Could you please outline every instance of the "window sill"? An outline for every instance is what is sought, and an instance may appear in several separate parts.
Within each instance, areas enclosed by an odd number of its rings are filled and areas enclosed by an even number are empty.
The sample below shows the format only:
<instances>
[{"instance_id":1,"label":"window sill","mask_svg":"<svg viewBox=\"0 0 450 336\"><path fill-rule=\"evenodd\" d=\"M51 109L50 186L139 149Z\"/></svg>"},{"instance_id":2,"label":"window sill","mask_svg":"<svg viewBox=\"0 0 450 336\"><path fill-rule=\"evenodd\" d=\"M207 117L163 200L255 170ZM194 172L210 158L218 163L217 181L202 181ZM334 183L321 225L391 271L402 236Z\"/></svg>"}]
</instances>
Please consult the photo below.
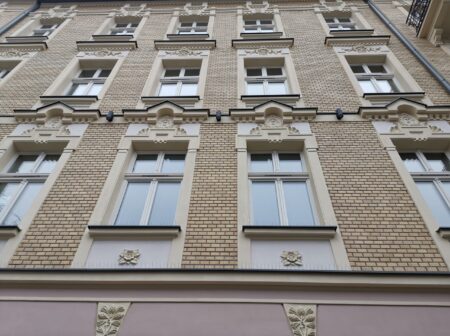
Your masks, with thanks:
<instances>
[{"instance_id":1,"label":"window sill","mask_svg":"<svg viewBox=\"0 0 450 336\"><path fill-rule=\"evenodd\" d=\"M440 227L437 231L440 236L445 239L450 241L450 227Z\"/></svg>"},{"instance_id":2,"label":"window sill","mask_svg":"<svg viewBox=\"0 0 450 336\"><path fill-rule=\"evenodd\" d=\"M327 46L343 46L343 45L347 46L352 43L357 44L363 44L367 43L381 45L387 45L390 40L390 35L371 35L367 36L367 35L363 36L357 35L347 35L343 36L329 36L325 37L325 42L323 43Z\"/></svg>"},{"instance_id":3,"label":"window sill","mask_svg":"<svg viewBox=\"0 0 450 336\"><path fill-rule=\"evenodd\" d=\"M208 33L204 33L200 34L167 34L167 38L172 41L180 41L205 40L210 38L208 37L210 37Z\"/></svg>"},{"instance_id":4,"label":"window sill","mask_svg":"<svg viewBox=\"0 0 450 336\"><path fill-rule=\"evenodd\" d=\"M183 106L195 106L200 100L200 96L143 96L142 95L141 100L146 106L150 106L167 101L169 101L178 105Z\"/></svg>"},{"instance_id":5,"label":"window sill","mask_svg":"<svg viewBox=\"0 0 450 336\"><path fill-rule=\"evenodd\" d=\"M39 43L44 42L48 40L48 37L46 36L10 36L12 37L7 37L5 38L8 43Z\"/></svg>"},{"instance_id":6,"label":"window sill","mask_svg":"<svg viewBox=\"0 0 450 336\"><path fill-rule=\"evenodd\" d=\"M268 45L274 48L291 48L294 43L294 38L269 38L267 37L263 39L258 38L236 39L232 39L232 47L237 49L250 48L262 48L266 49ZM270 49L268 49L268 54L270 54Z\"/></svg>"},{"instance_id":7,"label":"window sill","mask_svg":"<svg viewBox=\"0 0 450 336\"><path fill-rule=\"evenodd\" d=\"M202 40L190 39L188 40L177 40L173 41L167 40L155 40L154 45L155 49L160 50L167 50L187 48L194 47L197 49L202 50L214 49L216 46L216 40Z\"/></svg>"},{"instance_id":8,"label":"window sill","mask_svg":"<svg viewBox=\"0 0 450 336\"><path fill-rule=\"evenodd\" d=\"M296 238L303 239L330 239L335 236L337 227L335 226L253 226L249 225L247 226L243 226L243 231L245 236L249 238L258 239L272 239L276 238L285 239L292 239Z\"/></svg>"},{"instance_id":9,"label":"window sill","mask_svg":"<svg viewBox=\"0 0 450 336\"><path fill-rule=\"evenodd\" d=\"M76 41L78 51L91 51L96 50L100 48L106 48L113 51L125 51L134 50L138 48L137 41L125 40L117 40L95 41Z\"/></svg>"},{"instance_id":10,"label":"window sill","mask_svg":"<svg viewBox=\"0 0 450 336\"><path fill-rule=\"evenodd\" d=\"M301 97L300 95L296 94L286 94L284 95L241 95L241 100L248 105L257 105L271 100L291 105L295 105Z\"/></svg>"},{"instance_id":11,"label":"window sill","mask_svg":"<svg viewBox=\"0 0 450 336\"><path fill-rule=\"evenodd\" d=\"M334 29L336 30L331 29L330 31L329 29L329 35L332 37L354 37L358 36L361 37L366 36L370 36L374 33L374 29L365 29L345 30L340 30Z\"/></svg>"},{"instance_id":12,"label":"window sill","mask_svg":"<svg viewBox=\"0 0 450 336\"><path fill-rule=\"evenodd\" d=\"M98 101L98 96L93 96L88 95L84 96L40 96L40 99L41 103L45 104L49 104L57 102L62 102L70 106L79 106L88 107Z\"/></svg>"},{"instance_id":13,"label":"window sill","mask_svg":"<svg viewBox=\"0 0 450 336\"><path fill-rule=\"evenodd\" d=\"M1 51L5 49L14 49L23 50L27 52L34 51L42 51L48 49L47 43L45 42L31 42L21 41L19 42L6 42L0 43L0 51Z\"/></svg>"},{"instance_id":14,"label":"window sill","mask_svg":"<svg viewBox=\"0 0 450 336\"><path fill-rule=\"evenodd\" d=\"M0 239L8 239L14 237L21 231L19 227L17 226L4 225L0 225Z\"/></svg>"},{"instance_id":15,"label":"window sill","mask_svg":"<svg viewBox=\"0 0 450 336\"><path fill-rule=\"evenodd\" d=\"M134 34L114 35L105 34L103 35L92 35L93 42L94 41L98 42L107 41L129 41L133 39L134 38Z\"/></svg>"},{"instance_id":16,"label":"window sill","mask_svg":"<svg viewBox=\"0 0 450 336\"><path fill-rule=\"evenodd\" d=\"M284 34L281 32L268 32L254 33L242 32L244 33L240 33L240 37L244 39L260 39L264 40L269 39L279 39Z\"/></svg>"},{"instance_id":17,"label":"window sill","mask_svg":"<svg viewBox=\"0 0 450 336\"><path fill-rule=\"evenodd\" d=\"M181 226L127 226L104 225L88 225L89 234L92 238L99 239L126 239L130 238L135 239L168 238L176 238L181 231Z\"/></svg>"},{"instance_id":18,"label":"window sill","mask_svg":"<svg viewBox=\"0 0 450 336\"><path fill-rule=\"evenodd\" d=\"M367 100L374 105L381 105L391 103L391 102L400 98L404 98L412 100L416 100L420 103L425 96L425 92L399 92L397 93L364 93L363 98Z\"/></svg>"}]
</instances>

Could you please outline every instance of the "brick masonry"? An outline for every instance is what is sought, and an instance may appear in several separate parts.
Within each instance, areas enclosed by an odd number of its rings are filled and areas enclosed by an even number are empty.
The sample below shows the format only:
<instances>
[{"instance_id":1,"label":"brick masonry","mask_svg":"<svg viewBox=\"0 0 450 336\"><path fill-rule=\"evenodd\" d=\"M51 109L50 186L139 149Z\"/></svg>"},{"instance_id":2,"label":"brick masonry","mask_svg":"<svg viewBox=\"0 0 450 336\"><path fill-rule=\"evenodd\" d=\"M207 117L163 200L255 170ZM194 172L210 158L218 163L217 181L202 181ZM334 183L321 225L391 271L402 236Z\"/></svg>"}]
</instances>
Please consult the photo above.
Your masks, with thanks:
<instances>
[{"instance_id":1,"label":"brick masonry","mask_svg":"<svg viewBox=\"0 0 450 336\"><path fill-rule=\"evenodd\" d=\"M189 268L233 268L237 266L237 156L235 148L236 124L210 124L204 123L201 127L201 135L200 146L196 159L185 243L182 261L182 267Z\"/></svg>"},{"instance_id":2,"label":"brick masonry","mask_svg":"<svg viewBox=\"0 0 450 336\"><path fill-rule=\"evenodd\" d=\"M324 123L312 122L311 126L319 146L319 156L348 256L353 270L404 271L447 271L447 268L429 234L425 225L388 154L382 147L370 122L328 122Z\"/></svg>"},{"instance_id":3,"label":"brick masonry","mask_svg":"<svg viewBox=\"0 0 450 336\"><path fill-rule=\"evenodd\" d=\"M88 127L78 147L72 154L61 173L55 182L21 243L10 261L10 266L15 267L38 268L42 267L49 268L66 267L70 266L90 217L116 155L116 148L126 128L126 124L93 124Z\"/></svg>"}]
</instances>

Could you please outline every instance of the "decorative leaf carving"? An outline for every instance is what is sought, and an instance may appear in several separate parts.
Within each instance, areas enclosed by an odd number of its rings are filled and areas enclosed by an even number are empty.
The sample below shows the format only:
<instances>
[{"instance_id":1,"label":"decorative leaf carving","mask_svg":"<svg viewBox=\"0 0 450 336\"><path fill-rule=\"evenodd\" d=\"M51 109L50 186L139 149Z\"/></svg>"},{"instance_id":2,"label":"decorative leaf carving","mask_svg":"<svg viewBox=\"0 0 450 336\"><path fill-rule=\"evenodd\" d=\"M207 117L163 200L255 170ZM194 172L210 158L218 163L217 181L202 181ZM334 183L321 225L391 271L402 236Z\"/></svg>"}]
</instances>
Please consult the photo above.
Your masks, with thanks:
<instances>
[{"instance_id":1,"label":"decorative leaf carving","mask_svg":"<svg viewBox=\"0 0 450 336\"><path fill-rule=\"evenodd\" d=\"M316 318L316 307L307 305L284 305L285 309L288 319L292 331L295 336L315 336L316 330L316 326L315 322Z\"/></svg>"},{"instance_id":2,"label":"decorative leaf carving","mask_svg":"<svg viewBox=\"0 0 450 336\"><path fill-rule=\"evenodd\" d=\"M98 309L96 327L96 336L104 336L113 335L117 334L124 317L130 304L128 303L98 303Z\"/></svg>"}]
</instances>

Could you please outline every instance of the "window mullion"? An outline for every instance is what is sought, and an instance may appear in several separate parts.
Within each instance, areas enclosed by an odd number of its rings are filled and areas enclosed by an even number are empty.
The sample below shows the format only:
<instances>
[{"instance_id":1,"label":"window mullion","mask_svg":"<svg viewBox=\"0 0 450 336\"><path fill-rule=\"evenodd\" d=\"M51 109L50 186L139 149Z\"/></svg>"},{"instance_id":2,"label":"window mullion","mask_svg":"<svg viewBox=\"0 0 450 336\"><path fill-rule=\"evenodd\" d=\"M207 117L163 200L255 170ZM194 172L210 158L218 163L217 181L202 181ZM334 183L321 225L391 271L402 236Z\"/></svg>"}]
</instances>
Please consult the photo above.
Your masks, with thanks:
<instances>
[{"instance_id":1,"label":"window mullion","mask_svg":"<svg viewBox=\"0 0 450 336\"><path fill-rule=\"evenodd\" d=\"M450 208L450 195L447 196L446 192L443 187L442 185L442 181L436 178L433 182L435 185L437 189L447 206L448 207Z\"/></svg>"},{"instance_id":2,"label":"window mullion","mask_svg":"<svg viewBox=\"0 0 450 336\"><path fill-rule=\"evenodd\" d=\"M144 209L142 216L140 225L148 225L151 214L152 208L153 203L155 198L158 185L159 181L155 178L153 178L150 184L149 190L145 204Z\"/></svg>"},{"instance_id":3,"label":"window mullion","mask_svg":"<svg viewBox=\"0 0 450 336\"><path fill-rule=\"evenodd\" d=\"M286 208L283 187L283 182L280 177L275 182L276 186L276 190L278 206L279 211L280 225L282 226L286 226L288 225L287 216L287 210Z\"/></svg>"},{"instance_id":4,"label":"window mullion","mask_svg":"<svg viewBox=\"0 0 450 336\"><path fill-rule=\"evenodd\" d=\"M16 203L28 183L28 180L22 180L19 185L16 192L11 198L9 202L4 208L0 214L0 224L1 226L9 213Z\"/></svg>"},{"instance_id":5,"label":"window mullion","mask_svg":"<svg viewBox=\"0 0 450 336\"><path fill-rule=\"evenodd\" d=\"M31 171L33 173L35 173L38 168L43 161L45 157L45 153L40 153L36 160L35 159L35 163Z\"/></svg>"}]
</instances>

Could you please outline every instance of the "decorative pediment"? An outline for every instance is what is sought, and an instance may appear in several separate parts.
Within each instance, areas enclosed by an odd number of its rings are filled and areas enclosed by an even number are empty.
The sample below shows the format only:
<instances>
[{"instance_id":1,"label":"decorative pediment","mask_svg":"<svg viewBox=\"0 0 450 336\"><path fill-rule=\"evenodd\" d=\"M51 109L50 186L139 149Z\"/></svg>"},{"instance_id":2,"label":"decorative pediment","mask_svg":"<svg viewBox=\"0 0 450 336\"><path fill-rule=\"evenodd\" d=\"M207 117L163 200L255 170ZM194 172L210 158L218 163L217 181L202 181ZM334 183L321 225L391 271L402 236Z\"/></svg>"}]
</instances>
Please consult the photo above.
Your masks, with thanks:
<instances>
[{"instance_id":1,"label":"decorative pediment","mask_svg":"<svg viewBox=\"0 0 450 336\"><path fill-rule=\"evenodd\" d=\"M400 119L400 115L408 114L420 121L435 120L450 120L450 105L441 105L431 106L403 98L400 98L382 107L360 107L359 112L362 118L373 120L382 120L397 121Z\"/></svg>"},{"instance_id":2,"label":"decorative pediment","mask_svg":"<svg viewBox=\"0 0 450 336\"><path fill-rule=\"evenodd\" d=\"M61 123L61 125L68 125L73 123L77 123L93 121L98 119L100 114L99 110L77 110L61 102L56 102L51 104L39 107L40 108L27 110L19 109L14 110L14 117L19 122L32 122L41 125L54 125L57 123Z\"/></svg>"},{"instance_id":3,"label":"decorative pediment","mask_svg":"<svg viewBox=\"0 0 450 336\"><path fill-rule=\"evenodd\" d=\"M208 119L209 109L186 109L176 104L169 101L166 101L152 106L145 109L138 110L124 109L123 114L126 121L137 122L143 122L163 128L169 128L188 122L200 122Z\"/></svg>"},{"instance_id":4,"label":"decorative pediment","mask_svg":"<svg viewBox=\"0 0 450 336\"><path fill-rule=\"evenodd\" d=\"M247 1L245 7L244 14L271 14L274 12L273 7L266 1L261 2L263 3L254 3L251 1Z\"/></svg>"},{"instance_id":5,"label":"decorative pediment","mask_svg":"<svg viewBox=\"0 0 450 336\"><path fill-rule=\"evenodd\" d=\"M197 5L192 5L192 3L186 3L179 15L182 16L193 16L191 15L199 16L210 15L210 10L208 7L208 3L206 2L201 3L203 4Z\"/></svg>"},{"instance_id":6,"label":"decorative pediment","mask_svg":"<svg viewBox=\"0 0 450 336\"><path fill-rule=\"evenodd\" d=\"M123 6L118 10L114 10L112 14L112 16L126 17L127 16L134 16L141 17L147 15L145 14L149 14L149 10L147 9L146 8L146 4L137 5L133 5L127 4Z\"/></svg>"},{"instance_id":7,"label":"decorative pediment","mask_svg":"<svg viewBox=\"0 0 450 336\"><path fill-rule=\"evenodd\" d=\"M274 126L278 125L281 126L297 121L313 120L316 116L317 112L317 108L301 108L295 107L275 101L268 101L252 108L240 109L230 109L230 113L231 119L238 121L250 121L270 126Z\"/></svg>"},{"instance_id":8,"label":"decorative pediment","mask_svg":"<svg viewBox=\"0 0 450 336\"><path fill-rule=\"evenodd\" d=\"M323 12L329 12L331 16L335 12L342 14L342 12L349 12L351 9L347 7L346 3L341 0L331 1L324 0L320 0L320 5L317 6L318 10L319 10Z\"/></svg>"},{"instance_id":9,"label":"decorative pediment","mask_svg":"<svg viewBox=\"0 0 450 336\"><path fill-rule=\"evenodd\" d=\"M74 5L69 7L57 6L54 7L45 12L37 12L35 16L36 17L40 17L42 22L42 20L57 19L65 19L70 18L77 14L75 8L78 6Z\"/></svg>"}]
</instances>

